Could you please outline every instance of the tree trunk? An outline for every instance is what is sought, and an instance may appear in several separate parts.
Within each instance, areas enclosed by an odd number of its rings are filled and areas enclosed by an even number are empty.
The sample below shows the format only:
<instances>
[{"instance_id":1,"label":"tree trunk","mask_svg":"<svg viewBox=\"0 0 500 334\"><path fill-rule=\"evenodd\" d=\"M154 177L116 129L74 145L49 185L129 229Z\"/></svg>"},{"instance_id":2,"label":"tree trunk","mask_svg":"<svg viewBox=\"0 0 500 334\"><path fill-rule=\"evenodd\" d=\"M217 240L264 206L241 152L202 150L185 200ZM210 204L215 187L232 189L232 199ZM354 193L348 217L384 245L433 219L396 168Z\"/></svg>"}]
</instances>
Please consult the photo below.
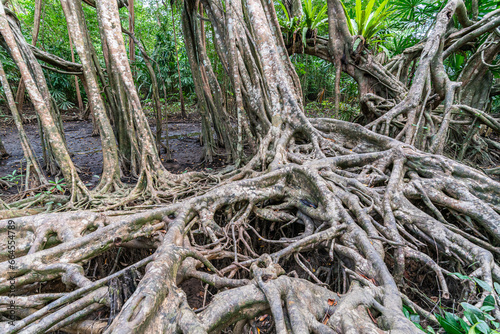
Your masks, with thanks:
<instances>
[{"instance_id":1,"label":"tree trunk","mask_svg":"<svg viewBox=\"0 0 500 334\"><path fill-rule=\"evenodd\" d=\"M227 158L237 160L237 154L235 150L236 135L230 123L221 89L216 76L213 71L210 59L208 57L204 45L201 27L198 17L198 8L185 3L183 14L183 27L186 49L191 68L202 119L202 130L203 142L205 149L205 157L207 161L211 162L217 146L216 140L224 145ZM227 57L226 53L223 57Z\"/></svg>"},{"instance_id":2,"label":"tree trunk","mask_svg":"<svg viewBox=\"0 0 500 334\"><path fill-rule=\"evenodd\" d=\"M59 132L63 139L64 145L66 145L62 123L62 120L59 116L59 111L55 102L51 96L41 67L34 56L35 48L27 43L23 36L16 17L13 13L9 11L7 17L11 31L14 35L15 41L28 68L32 77L35 81L36 85L43 97L45 102L50 109L49 110ZM37 118L42 145L43 156L45 164L45 168L50 175L58 176L61 172L51 144L40 119L40 116L37 112ZM6 49L9 53L9 45L3 44Z\"/></svg>"},{"instance_id":3,"label":"tree trunk","mask_svg":"<svg viewBox=\"0 0 500 334\"><path fill-rule=\"evenodd\" d=\"M4 89L4 92L16 126L20 139L21 144L26 162L26 169L25 173L26 177L25 190L28 191L33 188L42 185L47 185L48 182L43 173L33 152L28 138L24 130L21 117L17 109L16 103L5 73L2 62L0 60L0 80ZM2 149L6 153L0 141L0 156L5 156L2 154Z\"/></svg>"},{"instance_id":4,"label":"tree trunk","mask_svg":"<svg viewBox=\"0 0 500 334\"><path fill-rule=\"evenodd\" d=\"M88 97L95 120L98 124L101 141L103 156L103 171L98 184L96 190L104 193L114 191L121 188L119 161L116 139L107 114L105 106L100 93L100 88L97 81L97 76L93 68L89 45L90 41L83 15L83 11L79 0L60 0L64 10L69 31L76 49L79 54L87 87Z\"/></svg>"},{"instance_id":5,"label":"tree trunk","mask_svg":"<svg viewBox=\"0 0 500 334\"><path fill-rule=\"evenodd\" d=\"M156 141L158 152L160 152L162 145L161 141L162 133L162 126L163 122L162 115L162 108L160 99L158 83L154 69L151 63L151 59L146 52L144 47L142 44L131 32L124 30L124 31L135 43L139 49L142 54L151 79L153 91L153 98L155 103L156 115ZM165 117L166 127L166 141L165 143L167 160L171 160L171 153L169 144L168 133L168 116L166 113Z\"/></svg>"},{"instance_id":6,"label":"tree trunk","mask_svg":"<svg viewBox=\"0 0 500 334\"><path fill-rule=\"evenodd\" d=\"M82 113L84 112L84 109L82 97L81 98L80 88L77 75L75 75L74 78L74 82L76 93L77 100L79 112ZM75 62L74 52L73 48L73 44L70 31L68 29L68 35L70 47L71 55L72 62Z\"/></svg>"},{"instance_id":7,"label":"tree trunk","mask_svg":"<svg viewBox=\"0 0 500 334\"><path fill-rule=\"evenodd\" d=\"M35 0L34 24L32 35L32 46L36 46L40 29L41 13L43 2L43 0ZM22 118L22 111L24 103L24 97L26 88L22 79L21 79L18 86L17 92L16 101L18 108L17 108L21 114Z\"/></svg>"},{"instance_id":8,"label":"tree trunk","mask_svg":"<svg viewBox=\"0 0 500 334\"><path fill-rule=\"evenodd\" d=\"M174 39L175 47L176 61L178 77L178 82L179 92L181 107L181 115L183 118L187 118L187 116L185 108L184 96L182 87L182 83L180 70L180 66L178 50L178 46L176 30L175 24L174 9L173 3L172 1L171 12L172 26Z\"/></svg>"},{"instance_id":9,"label":"tree trunk","mask_svg":"<svg viewBox=\"0 0 500 334\"><path fill-rule=\"evenodd\" d=\"M128 0L129 20L128 25L129 23L129 29L128 29L133 36L135 33L135 17L134 0ZM134 66L135 60L135 43L133 38L131 37L129 40L129 55L131 67L133 75L134 75L135 71L135 64Z\"/></svg>"},{"instance_id":10,"label":"tree trunk","mask_svg":"<svg viewBox=\"0 0 500 334\"><path fill-rule=\"evenodd\" d=\"M101 30L101 34L106 42L111 63L116 67L116 72L114 72L123 86L130 109L131 115L129 129L131 135L134 135L137 142L140 155L140 171L139 180L132 197L145 191L151 194L157 193L157 188L169 185L178 178L167 171L162 164L160 159L153 135L141 105L138 93L135 86L130 66L128 60L121 28L117 4L113 1L104 1L102 2L97 2L97 16Z\"/></svg>"},{"instance_id":11,"label":"tree trunk","mask_svg":"<svg viewBox=\"0 0 500 334\"><path fill-rule=\"evenodd\" d=\"M50 101L44 98L38 88L20 52L14 36L9 25L3 5L0 3L0 31L9 49L12 56L20 71L30 97L40 118L44 131L47 136L52 148L52 152L63 174L66 183L71 192L72 200L77 202L83 199L88 199L89 195L88 191L83 183L80 179L68 153L63 136L54 119L49 106Z\"/></svg>"}]
</instances>

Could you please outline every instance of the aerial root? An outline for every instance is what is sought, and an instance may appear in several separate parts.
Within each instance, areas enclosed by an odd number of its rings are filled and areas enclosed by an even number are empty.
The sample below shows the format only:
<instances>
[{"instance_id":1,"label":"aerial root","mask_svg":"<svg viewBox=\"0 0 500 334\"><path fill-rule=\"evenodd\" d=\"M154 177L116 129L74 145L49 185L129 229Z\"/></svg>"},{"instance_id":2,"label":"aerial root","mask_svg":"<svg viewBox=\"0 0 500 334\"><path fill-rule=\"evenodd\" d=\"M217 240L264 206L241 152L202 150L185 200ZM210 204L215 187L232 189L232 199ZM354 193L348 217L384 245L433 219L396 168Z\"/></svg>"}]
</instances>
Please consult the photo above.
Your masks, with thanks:
<instances>
[{"instance_id":1,"label":"aerial root","mask_svg":"<svg viewBox=\"0 0 500 334\"><path fill-rule=\"evenodd\" d=\"M244 332L255 325L255 317L270 314L277 332L363 332L386 331L405 333L419 333L401 311L403 303L435 323L431 313L401 292L413 278L406 271L411 261L422 262L436 274L443 302L458 292L445 276L461 267L470 267L472 271L463 273L478 277L490 285L500 281L500 269L493 259L498 250L487 239L497 239L499 185L482 174L445 158L423 154L416 149L358 127L350 128L337 121L313 122L325 141L318 137L319 148L328 152L322 159L315 156L315 148L289 138L284 148L302 163L291 163L284 153L278 160L267 159L267 171L262 172L262 160L251 169L244 168L228 174L240 181L227 182L223 177L219 185L199 195L153 210L119 216L112 213L81 212L48 214L15 219L17 238L16 263L21 268L16 277L16 286L29 296L18 301L24 310L13 328L29 331L43 323L44 329L83 325L88 315L101 308L109 310L111 322L105 333L133 332L137 331L206 333L230 327ZM81 270L82 264L114 247L142 247L141 243L156 248L138 285L124 298L118 298L114 281L121 270L93 283ZM201 309L193 310L188 295L178 286L187 279L197 279L208 285L209 296ZM73 292L40 295L33 292L33 283L61 278ZM6 293L9 289L8 277L0 274L0 288ZM7 236L10 222L0 220L0 233ZM10 254L4 248L0 254L6 261ZM455 224L449 217L454 215L461 218ZM8 261L0 264L8 272ZM332 291L346 292L341 297ZM80 319L68 317L70 312Z\"/></svg>"}]
</instances>

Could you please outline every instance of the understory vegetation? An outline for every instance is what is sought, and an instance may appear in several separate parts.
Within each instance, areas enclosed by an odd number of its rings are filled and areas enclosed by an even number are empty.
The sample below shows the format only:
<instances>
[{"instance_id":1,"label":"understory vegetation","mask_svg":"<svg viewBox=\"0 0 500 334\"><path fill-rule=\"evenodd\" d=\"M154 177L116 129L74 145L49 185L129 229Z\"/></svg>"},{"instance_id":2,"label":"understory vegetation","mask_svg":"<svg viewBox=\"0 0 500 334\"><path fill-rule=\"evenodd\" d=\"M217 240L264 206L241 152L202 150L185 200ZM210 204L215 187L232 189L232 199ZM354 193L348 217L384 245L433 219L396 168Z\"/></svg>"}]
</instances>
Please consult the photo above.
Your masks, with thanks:
<instances>
[{"instance_id":1,"label":"understory vegetation","mask_svg":"<svg viewBox=\"0 0 500 334\"><path fill-rule=\"evenodd\" d=\"M0 1L0 333L411 333L500 334L500 1L492 0L12 0Z\"/></svg>"}]
</instances>

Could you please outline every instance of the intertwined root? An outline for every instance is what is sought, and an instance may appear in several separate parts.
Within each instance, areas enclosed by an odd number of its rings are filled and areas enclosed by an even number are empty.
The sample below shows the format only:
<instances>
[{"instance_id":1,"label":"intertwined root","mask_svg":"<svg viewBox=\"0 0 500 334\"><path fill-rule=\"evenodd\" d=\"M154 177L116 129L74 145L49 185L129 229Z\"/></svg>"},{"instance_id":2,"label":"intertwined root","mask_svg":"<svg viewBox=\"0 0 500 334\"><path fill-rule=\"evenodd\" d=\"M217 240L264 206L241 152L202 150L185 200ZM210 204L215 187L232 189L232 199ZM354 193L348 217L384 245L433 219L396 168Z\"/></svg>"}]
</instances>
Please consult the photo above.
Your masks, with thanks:
<instances>
[{"instance_id":1,"label":"intertwined root","mask_svg":"<svg viewBox=\"0 0 500 334\"><path fill-rule=\"evenodd\" d=\"M3 323L5 333L34 333L58 329L91 332L91 327L107 333L160 332L208 333L231 327L234 332L249 332L259 315L270 314L276 332L367 333L386 331L393 333L419 333L402 312L403 302L433 322L433 316L415 303L415 297L405 295L412 280L406 266L417 261L429 267L439 282L440 297L446 300L458 292L449 288L448 274L458 267L469 268L465 273L481 278L490 285L500 281L500 270L493 257L500 252L495 246L500 238L500 185L479 172L442 157L425 154L399 142L339 121L313 120L314 128L308 138L297 132L283 131L286 136L270 141L250 169L224 176L220 185L201 195L157 209L123 216L82 211L41 215L0 222L3 238L7 240L9 231L15 231L16 250L12 254L7 247L1 254L5 262L0 264L1 311L8 316L10 299L16 302L14 326ZM120 295L119 277L135 272L125 268L94 282L83 272L82 265L113 247L156 247L154 254L138 263L136 267L146 266L144 275L125 297ZM189 298L179 286L182 281L193 278L211 286L210 290L214 295L203 308L196 310L188 305ZM70 292L37 294L38 283L60 278ZM94 317L95 312L103 307L110 316L110 326ZM8 298L11 289L24 296ZM9 258L14 258L15 269L10 270Z\"/></svg>"}]
</instances>

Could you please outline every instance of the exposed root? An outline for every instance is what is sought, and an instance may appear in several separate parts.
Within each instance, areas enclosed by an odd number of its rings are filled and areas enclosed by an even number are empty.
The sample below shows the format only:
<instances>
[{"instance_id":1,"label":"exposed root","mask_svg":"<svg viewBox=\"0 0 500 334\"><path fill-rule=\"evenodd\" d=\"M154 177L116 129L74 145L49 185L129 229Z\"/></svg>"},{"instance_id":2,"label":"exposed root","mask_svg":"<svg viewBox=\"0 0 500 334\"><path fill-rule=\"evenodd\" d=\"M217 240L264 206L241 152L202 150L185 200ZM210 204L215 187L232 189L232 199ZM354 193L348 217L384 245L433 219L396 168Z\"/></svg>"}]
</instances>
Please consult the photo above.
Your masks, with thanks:
<instances>
[{"instance_id":1,"label":"exposed root","mask_svg":"<svg viewBox=\"0 0 500 334\"><path fill-rule=\"evenodd\" d=\"M110 289L103 284L120 273L112 274L99 282L90 282L82 272L81 265L110 248L151 237L161 228L166 234L158 234L159 245L135 291L120 309L106 333L141 332L168 332L201 333L217 331L227 327L250 328L258 315L271 314L277 332L368 332L389 330L393 333L418 333L401 312L402 304L415 303L401 294L407 261L416 260L429 267L438 279L442 299L447 300L452 294L446 276L457 261L490 285L500 280L500 270L494 259L496 247L488 246L479 233L483 233L495 243L500 239L499 201L500 185L479 172L442 157L425 154L397 141L339 121L311 120L318 143L308 145L299 132L284 131L281 138L268 142L276 159L270 159L269 151L259 157L264 161L254 161L255 170L247 166L212 190L160 209L124 216L86 212L49 214L15 219L16 242L14 286L28 295L19 301L19 315L14 327L4 326L9 334L21 329L34 333L36 328L59 328L69 325L68 314L80 314L82 319L101 307L110 307ZM212 286L217 292L206 308L195 314L179 284L189 278L196 278ZM62 296L43 296L32 292L32 283L57 279L80 288ZM6 293L10 290L9 264L6 260L0 279L0 288ZM339 296L330 290L338 279L338 275L346 277L340 286L347 294ZM13 222L1 221L5 238ZM439 251L437 258L425 251L425 245ZM453 220L453 216L462 217L467 226ZM11 254L5 248L1 254L7 260ZM294 277L294 270L309 281ZM23 308L41 311L24 313ZM45 321L35 322L43 316Z\"/></svg>"}]
</instances>

